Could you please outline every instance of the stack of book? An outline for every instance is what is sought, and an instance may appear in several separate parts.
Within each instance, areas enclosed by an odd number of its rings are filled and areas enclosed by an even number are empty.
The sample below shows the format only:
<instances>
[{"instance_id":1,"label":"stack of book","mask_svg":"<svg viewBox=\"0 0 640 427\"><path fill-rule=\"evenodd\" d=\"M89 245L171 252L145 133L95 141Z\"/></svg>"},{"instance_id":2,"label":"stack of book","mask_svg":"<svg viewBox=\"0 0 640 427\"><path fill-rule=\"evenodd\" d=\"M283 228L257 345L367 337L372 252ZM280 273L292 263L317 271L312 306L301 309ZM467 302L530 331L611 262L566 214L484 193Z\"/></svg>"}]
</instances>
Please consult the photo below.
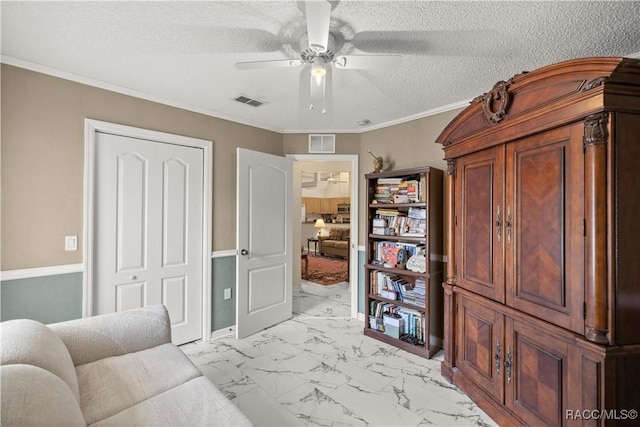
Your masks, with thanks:
<instances>
[{"instance_id":1,"label":"stack of book","mask_svg":"<svg viewBox=\"0 0 640 427\"><path fill-rule=\"evenodd\" d=\"M405 227L403 233L400 234L403 236L424 236L426 232L427 223L426 222L426 209L420 208L413 208L413 207L409 209L407 219L404 225Z\"/></svg>"},{"instance_id":2,"label":"stack of book","mask_svg":"<svg viewBox=\"0 0 640 427\"><path fill-rule=\"evenodd\" d=\"M400 194L406 194L410 202L418 202L420 199L420 195L419 186L420 184L418 180L404 180L400 185L401 190Z\"/></svg>"},{"instance_id":3,"label":"stack of book","mask_svg":"<svg viewBox=\"0 0 640 427\"><path fill-rule=\"evenodd\" d=\"M420 181L415 179L401 178L379 178L376 183L375 188L374 199L380 203L393 203L400 199L404 203L420 201Z\"/></svg>"},{"instance_id":4,"label":"stack of book","mask_svg":"<svg viewBox=\"0 0 640 427\"><path fill-rule=\"evenodd\" d=\"M374 196L374 200L375 200L381 203L392 203L393 199L393 196L399 194L399 186L402 181L402 178L379 178L376 183Z\"/></svg>"},{"instance_id":5,"label":"stack of book","mask_svg":"<svg viewBox=\"0 0 640 427\"><path fill-rule=\"evenodd\" d=\"M404 292L403 297L403 302L409 303L416 306L421 307L426 307L426 283L424 278L418 277L420 278L416 278L415 282L412 287L412 288Z\"/></svg>"}]
</instances>

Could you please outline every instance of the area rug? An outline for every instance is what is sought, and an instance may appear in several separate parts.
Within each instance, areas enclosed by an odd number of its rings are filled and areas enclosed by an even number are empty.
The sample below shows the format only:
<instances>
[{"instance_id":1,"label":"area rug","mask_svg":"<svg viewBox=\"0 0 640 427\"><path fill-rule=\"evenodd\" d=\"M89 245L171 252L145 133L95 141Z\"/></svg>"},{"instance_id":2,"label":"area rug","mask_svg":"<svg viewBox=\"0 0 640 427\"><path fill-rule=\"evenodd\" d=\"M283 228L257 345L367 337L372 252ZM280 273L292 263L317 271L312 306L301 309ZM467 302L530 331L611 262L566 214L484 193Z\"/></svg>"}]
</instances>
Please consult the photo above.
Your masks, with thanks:
<instances>
[{"instance_id":1,"label":"area rug","mask_svg":"<svg viewBox=\"0 0 640 427\"><path fill-rule=\"evenodd\" d=\"M308 257L309 262L308 269L308 277L305 278L304 273L304 260L302 263L302 275L306 280L323 285L332 285L334 284L348 281L348 263L346 259L318 256L310 254Z\"/></svg>"}]
</instances>

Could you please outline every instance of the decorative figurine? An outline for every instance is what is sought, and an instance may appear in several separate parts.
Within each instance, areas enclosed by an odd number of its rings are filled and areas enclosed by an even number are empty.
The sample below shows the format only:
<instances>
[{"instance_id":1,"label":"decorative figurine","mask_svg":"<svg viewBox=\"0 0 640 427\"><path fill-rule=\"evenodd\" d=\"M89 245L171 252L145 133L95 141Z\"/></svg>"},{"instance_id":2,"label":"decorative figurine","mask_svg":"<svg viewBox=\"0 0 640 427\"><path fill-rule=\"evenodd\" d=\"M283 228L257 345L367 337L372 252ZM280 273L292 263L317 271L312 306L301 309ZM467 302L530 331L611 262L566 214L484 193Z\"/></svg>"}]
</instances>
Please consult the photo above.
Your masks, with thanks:
<instances>
[{"instance_id":1,"label":"decorative figurine","mask_svg":"<svg viewBox=\"0 0 640 427\"><path fill-rule=\"evenodd\" d=\"M367 150L368 153L372 155L373 158L374 156L374 169L373 173L377 173L382 171L384 160L382 156L375 156L372 152L371 150Z\"/></svg>"}]
</instances>

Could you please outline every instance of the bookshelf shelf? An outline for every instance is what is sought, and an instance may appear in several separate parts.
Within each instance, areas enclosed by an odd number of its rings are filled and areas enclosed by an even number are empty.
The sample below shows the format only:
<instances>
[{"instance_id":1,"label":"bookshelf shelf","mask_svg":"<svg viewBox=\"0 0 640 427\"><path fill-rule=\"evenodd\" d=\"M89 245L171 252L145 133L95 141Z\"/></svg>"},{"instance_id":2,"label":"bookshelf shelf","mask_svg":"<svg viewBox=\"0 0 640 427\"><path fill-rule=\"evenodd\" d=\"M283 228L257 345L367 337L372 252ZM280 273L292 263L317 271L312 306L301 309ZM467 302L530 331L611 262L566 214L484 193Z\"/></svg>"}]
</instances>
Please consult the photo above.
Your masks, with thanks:
<instances>
[{"instance_id":1,"label":"bookshelf shelf","mask_svg":"<svg viewBox=\"0 0 640 427\"><path fill-rule=\"evenodd\" d=\"M385 208L392 209L405 207L420 207L424 208L428 205L424 202L416 202L412 203L396 203L392 204L386 203L373 203L369 204L369 208Z\"/></svg>"},{"instance_id":2,"label":"bookshelf shelf","mask_svg":"<svg viewBox=\"0 0 640 427\"><path fill-rule=\"evenodd\" d=\"M424 167L388 172L367 174L367 232L365 274L366 298L364 334L423 357L430 358L442 348L443 326L443 292L441 287L443 266L440 260L443 252L442 217L443 171L434 168Z\"/></svg>"},{"instance_id":3,"label":"bookshelf shelf","mask_svg":"<svg viewBox=\"0 0 640 427\"><path fill-rule=\"evenodd\" d=\"M413 242L419 243L424 241L424 236L420 237L412 236L390 235L379 235L370 233L369 238L373 240L398 241Z\"/></svg>"},{"instance_id":4,"label":"bookshelf shelf","mask_svg":"<svg viewBox=\"0 0 640 427\"><path fill-rule=\"evenodd\" d=\"M410 308L420 311L424 311L425 307L423 307L409 303L403 302L404 301L394 300L388 299L380 295L376 294L369 294L369 298L375 300L377 300L389 303L396 304L399 306L403 307Z\"/></svg>"},{"instance_id":5,"label":"bookshelf shelf","mask_svg":"<svg viewBox=\"0 0 640 427\"><path fill-rule=\"evenodd\" d=\"M431 356L424 346L420 345L415 345L408 342L393 338L386 335L382 332L371 329L365 329L365 335L376 339L386 343L397 347L409 352L423 357L430 358Z\"/></svg>"},{"instance_id":6,"label":"bookshelf shelf","mask_svg":"<svg viewBox=\"0 0 640 427\"><path fill-rule=\"evenodd\" d=\"M396 268L392 268L386 267L380 265L372 264L368 264L364 267L370 270L378 270L386 272L395 273L399 271L401 271ZM410 276L421 277L425 276L425 273L416 272L409 270L404 269L403 271L402 269L400 274Z\"/></svg>"}]
</instances>

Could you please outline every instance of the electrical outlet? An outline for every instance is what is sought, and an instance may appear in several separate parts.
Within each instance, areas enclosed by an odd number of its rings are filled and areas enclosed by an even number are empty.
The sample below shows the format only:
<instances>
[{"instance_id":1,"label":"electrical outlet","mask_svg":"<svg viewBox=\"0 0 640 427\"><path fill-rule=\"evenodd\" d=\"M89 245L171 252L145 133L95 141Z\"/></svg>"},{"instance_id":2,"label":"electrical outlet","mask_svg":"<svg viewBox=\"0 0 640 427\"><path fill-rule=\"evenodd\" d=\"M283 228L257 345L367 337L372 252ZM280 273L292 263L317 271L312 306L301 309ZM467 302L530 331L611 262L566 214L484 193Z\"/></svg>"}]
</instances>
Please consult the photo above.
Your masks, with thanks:
<instances>
[{"instance_id":1,"label":"electrical outlet","mask_svg":"<svg viewBox=\"0 0 640 427\"><path fill-rule=\"evenodd\" d=\"M77 251L77 236L65 236L65 251Z\"/></svg>"},{"instance_id":2,"label":"electrical outlet","mask_svg":"<svg viewBox=\"0 0 640 427\"><path fill-rule=\"evenodd\" d=\"M224 291L224 300L228 300L232 298L231 288L225 288Z\"/></svg>"}]
</instances>

